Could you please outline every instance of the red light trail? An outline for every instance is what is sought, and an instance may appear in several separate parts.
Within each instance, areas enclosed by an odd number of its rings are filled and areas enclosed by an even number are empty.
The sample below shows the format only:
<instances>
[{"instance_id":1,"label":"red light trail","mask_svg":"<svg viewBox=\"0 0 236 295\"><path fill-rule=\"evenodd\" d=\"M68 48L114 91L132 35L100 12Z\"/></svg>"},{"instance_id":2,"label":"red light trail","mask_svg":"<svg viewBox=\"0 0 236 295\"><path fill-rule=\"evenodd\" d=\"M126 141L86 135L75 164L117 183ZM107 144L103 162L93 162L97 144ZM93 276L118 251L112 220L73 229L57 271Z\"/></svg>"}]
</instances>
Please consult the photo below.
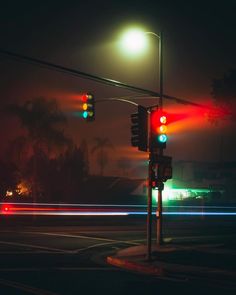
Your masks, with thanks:
<instances>
[{"instance_id":1,"label":"red light trail","mask_svg":"<svg viewBox=\"0 0 236 295\"><path fill-rule=\"evenodd\" d=\"M139 215L147 215L146 206L138 205L102 205L92 204L94 205L86 204L66 204L60 205L56 204L36 203L10 203L8 204L0 203L1 207L0 214L5 215L23 215L60 216L116 216ZM201 216L205 215L208 216L236 216L235 207L209 206L163 206L169 210L163 212L164 215Z\"/></svg>"}]
</instances>

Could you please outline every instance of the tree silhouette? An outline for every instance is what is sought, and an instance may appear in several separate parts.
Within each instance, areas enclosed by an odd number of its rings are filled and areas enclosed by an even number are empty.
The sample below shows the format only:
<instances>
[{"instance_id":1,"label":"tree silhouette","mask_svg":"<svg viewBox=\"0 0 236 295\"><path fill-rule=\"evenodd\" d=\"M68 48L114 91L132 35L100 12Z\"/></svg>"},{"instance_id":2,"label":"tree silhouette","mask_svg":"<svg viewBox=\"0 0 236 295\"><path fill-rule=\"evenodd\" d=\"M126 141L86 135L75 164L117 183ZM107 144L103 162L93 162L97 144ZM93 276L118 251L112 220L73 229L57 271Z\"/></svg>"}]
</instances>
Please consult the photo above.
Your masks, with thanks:
<instances>
[{"instance_id":1,"label":"tree silhouette","mask_svg":"<svg viewBox=\"0 0 236 295\"><path fill-rule=\"evenodd\" d=\"M17 167L11 162L7 161L9 162L0 161L0 195L2 199L5 195L7 190L16 187L18 179L18 171Z\"/></svg>"},{"instance_id":2,"label":"tree silhouette","mask_svg":"<svg viewBox=\"0 0 236 295\"><path fill-rule=\"evenodd\" d=\"M27 132L27 137L30 142L33 149L36 147L42 149L49 154L54 147L54 150L69 144L70 140L65 137L63 128L66 122L66 118L62 112L59 109L57 102L54 100L47 100L41 97L26 102L22 105L11 105L7 107L7 111L11 114L17 117L20 121L22 126Z\"/></svg>"},{"instance_id":3,"label":"tree silhouette","mask_svg":"<svg viewBox=\"0 0 236 295\"><path fill-rule=\"evenodd\" d=\"M84 139L83 139L80 145L80 149L83 154L84 162L84 174L87 175L89 174L89 151L87 141Z\"/></svg>"},{"instance_id":4,"label":"tree silhouette","mask_svg":"<svg viewBox=\"0 0 236 295\"><path fill-rule=\"evenodd\" d=\"M92 149L91 152L92 154L96 152L97 154L97 162L100 167L100 175L103 176L105 167L108 163L109 160L108 157L107 149L112 149L113 147L113 146L108 138L104 138L96 137L95 139L94 137L95 144Z\"/></svg>"},{"instance_id":5,"label":"tree silhouette","mask_svg":"<svg viewBox=\"0 0 236 295\"><path fill-rule=\"evenodd\" d=\"M39 181L41 172L40 172L42 165L42 160L54 156L54 157L67 146L71 144L71 140L65 136L63 128L66 122L66 119L64 115L59 109L57 102L54 100L47 100L44 98L38 98L28 101L21 105L15 104L7 107L7 111L19 119L24 130L26 130L27 135L24 137L19 137L17 142L16 140L14 145L12 145L12 150L15 151L17 147L17 143L22 153L27 144L28 148L28 155L31 165L30 165L32 189L33 199L36 201L40 185ZM20 160L22 158L18 155L17 155Z\"/></svg>"},{"instance_id":6,"label":"tree silhouette","mask_svg":"<svg viewBox=\"0 0 236 295\"><path fill-rule=\"evenodd\" d=\"M23 169L25 166L26 161L28 156L29 148L28 143L29 143L27 138L24 136L19 136L9 142L6 151L6 158L9 162L13 162L18 168L19 169Z\"/></svg>"},{"instance_id":7,"label":"tree silhouette","mask_svg":"<svg viewBox=\"0 0 236 295\"><path fill-rule=\"evenodd\" d=\"M218 124L222 119L226 119L231 120L231 124L236 122L236 69L231 69L226 73L219 79L213 79L212 84L212 91L211 93L216 107L212 109L209 113L209 120L213 123ZM224 126L222 124L219 136L219 142L218 146L219 150L219 162L222 162L225 152L226 143L228 139L223 130ZM232 145L232 138L231 143Z\"/></svg>"},{"instance_id":8,"label":"tree silhouette","mask_svg":"<svg viewBox=\"0 0 236 295\"><path fill-rule=\"evenodd\" d=\"M213 118L218 116L219 118L224 116L234 120L236 120L236 69L232 69L228 71L228 72L224 74L222 78L218 79L213 79L212 84L212 93L211 93L216 106L219 107L218 112L212 113Z\"/></svg>"}]
</instances>

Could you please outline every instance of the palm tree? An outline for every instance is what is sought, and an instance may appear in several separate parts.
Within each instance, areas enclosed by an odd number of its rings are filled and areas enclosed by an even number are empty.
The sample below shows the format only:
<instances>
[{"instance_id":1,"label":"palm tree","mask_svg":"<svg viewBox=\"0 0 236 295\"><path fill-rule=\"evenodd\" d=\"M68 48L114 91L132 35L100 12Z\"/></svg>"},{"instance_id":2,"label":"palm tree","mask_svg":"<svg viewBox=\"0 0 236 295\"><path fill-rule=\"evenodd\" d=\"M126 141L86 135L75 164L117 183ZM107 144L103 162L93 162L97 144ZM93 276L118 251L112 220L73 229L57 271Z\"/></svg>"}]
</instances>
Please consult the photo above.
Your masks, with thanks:
<instances>
[{"instance_id":1,"label":"palm tree","mask_svg":"<svg viewBox=\"0 0 236 295\"><path fill-rule=\"evenodd\" d=\"M95 151L97 154L97 162L100 167L100 174L102 177L104 173L104 169L108 162L109 161L108 156L106 149L113 148L113 146L108 138L104 138L96 137L95 139L94 137L95 144L92 149L91 151L92 155Z\"/></svg>"},{"instance_id":2,"label":"palm tree","mask_svg":"<svg viewBox=\"0 0 236 295\"><path fill-rule=\"evenodd\" d=\"M66 122L66 118L62 112L59 109L57 102L54 100L47 100L44 98L38 98L26 102L22 105L11 105L7 107L7 111L18 118L23 128L27 131L27 135L24 141L29 144L33 163L32 164L32 172L33 183L37 183L38 178L37 176L41 162L37 155L43 153L49 157L56 154L63 148L72 142L66 137L65 138L63 127ZM36 193L36 187L32 189L34 201L37 198ZM22 137L22 145L24 143Z\"/></svg>"},{"instance_id":3,"label":"palm tree","mask_svg":"<svg viewBox=\"0 0 236 295\"><path fill-rule=\"evenodd\" d=\"M18 169L22 169L25 165L27 157L29 154L29 150L28 141L26 137L24 136L19 136L14 139L10 141L9 141L6 152L6 157L8 160L9 161L15 164L18 168Z\"/></svg>"},{"instance_id":4,"label":"palm tree","mask_svg":"<svg viewBox=\"0 0 236 295\"><path fill-rule=\"evenodd\" d=\"M66 122L66 118L62 112L59 109L57 102L54 100L47 100L41 97L26 102L22 105L12 105L8 106L7 111L11 114L15 116L19 119L22 126L27 132L27 137L31 144L32 149L43 149L48 155L53 150L57 149L69 144L70 140L65 137L63 128Z\"/></svg>"}]
</instances>

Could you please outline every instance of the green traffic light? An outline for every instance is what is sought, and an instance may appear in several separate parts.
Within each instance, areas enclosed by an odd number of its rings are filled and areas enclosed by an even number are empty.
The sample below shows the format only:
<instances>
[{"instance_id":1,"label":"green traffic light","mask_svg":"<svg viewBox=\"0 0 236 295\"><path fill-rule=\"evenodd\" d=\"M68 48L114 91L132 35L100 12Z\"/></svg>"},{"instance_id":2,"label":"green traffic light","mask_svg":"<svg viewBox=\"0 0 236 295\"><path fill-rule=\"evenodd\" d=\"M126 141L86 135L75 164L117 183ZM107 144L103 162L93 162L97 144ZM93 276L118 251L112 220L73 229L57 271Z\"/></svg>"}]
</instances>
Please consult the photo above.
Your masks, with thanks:
<instances>
[{"instance_id":1,"label":"green traffic light","mask_svg":"<svg viewBox=\"0 0 236 295\"><path fill-rule=\"evenodd\" d=\"M162 143L168 142L167 141L167 136L164 134L162 134L158 136L158 141Z\"/></svg>"},{"instance_id":2,"label":"green traffic light","mask_svg":"<svg viewBox=\"0 0 236 295\"><path fill-rule=\"evenodd\" d=\"M85 111L83 113L83 117L85 120L88 116L88 113L89 112Z\"/></svg>"}]
</instances>

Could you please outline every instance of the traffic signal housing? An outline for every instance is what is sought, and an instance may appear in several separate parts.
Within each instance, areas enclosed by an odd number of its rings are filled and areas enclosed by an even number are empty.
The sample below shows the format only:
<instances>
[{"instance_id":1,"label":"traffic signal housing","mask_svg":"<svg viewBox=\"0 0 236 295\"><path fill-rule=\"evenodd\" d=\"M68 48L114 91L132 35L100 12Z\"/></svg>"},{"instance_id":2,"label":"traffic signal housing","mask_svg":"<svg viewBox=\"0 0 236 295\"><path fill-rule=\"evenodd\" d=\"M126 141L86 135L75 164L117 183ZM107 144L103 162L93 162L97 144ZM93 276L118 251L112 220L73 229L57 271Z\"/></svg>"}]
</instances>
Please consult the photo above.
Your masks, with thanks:
<instances>
[{"instance_id":1,"label":"traffic signal housing","mask_svg":"<svg viewBox=\"0 0 236 295\"><path fill-rule=\"evenodd\" d=\"M166 143L168 139L167 134L167 130L168 118L167 114L160 110L153 110L150 115L151 129L151 142L150 140L151 148L152 150L157 148L161 149L165 149L166 147Z\"/></svg>"},{"instance_id":2,"label":"traffic signal housing","mask_svg":"<svg viewBox=\"0 0 236 295\"><path fill-rule=\"evenodd\" d=\"M142 106L138 105L138 112L133 114L131 114L131 145L138 148L141 151L147 151L148 145L148 113L146 108Z\"/></svg>"},{"instance_id":3,"label":"traffic signal housing","mask_svg":"<svg viewBox=\"0 0 236 295\"><path fill-rule=\"evenodd\" d=\"M93 94L89 93L86 93L82 95L82 107L83 111L82 115L85 120L89 122L95 120L95 102Z\"/></svg>"}]
</instances>

